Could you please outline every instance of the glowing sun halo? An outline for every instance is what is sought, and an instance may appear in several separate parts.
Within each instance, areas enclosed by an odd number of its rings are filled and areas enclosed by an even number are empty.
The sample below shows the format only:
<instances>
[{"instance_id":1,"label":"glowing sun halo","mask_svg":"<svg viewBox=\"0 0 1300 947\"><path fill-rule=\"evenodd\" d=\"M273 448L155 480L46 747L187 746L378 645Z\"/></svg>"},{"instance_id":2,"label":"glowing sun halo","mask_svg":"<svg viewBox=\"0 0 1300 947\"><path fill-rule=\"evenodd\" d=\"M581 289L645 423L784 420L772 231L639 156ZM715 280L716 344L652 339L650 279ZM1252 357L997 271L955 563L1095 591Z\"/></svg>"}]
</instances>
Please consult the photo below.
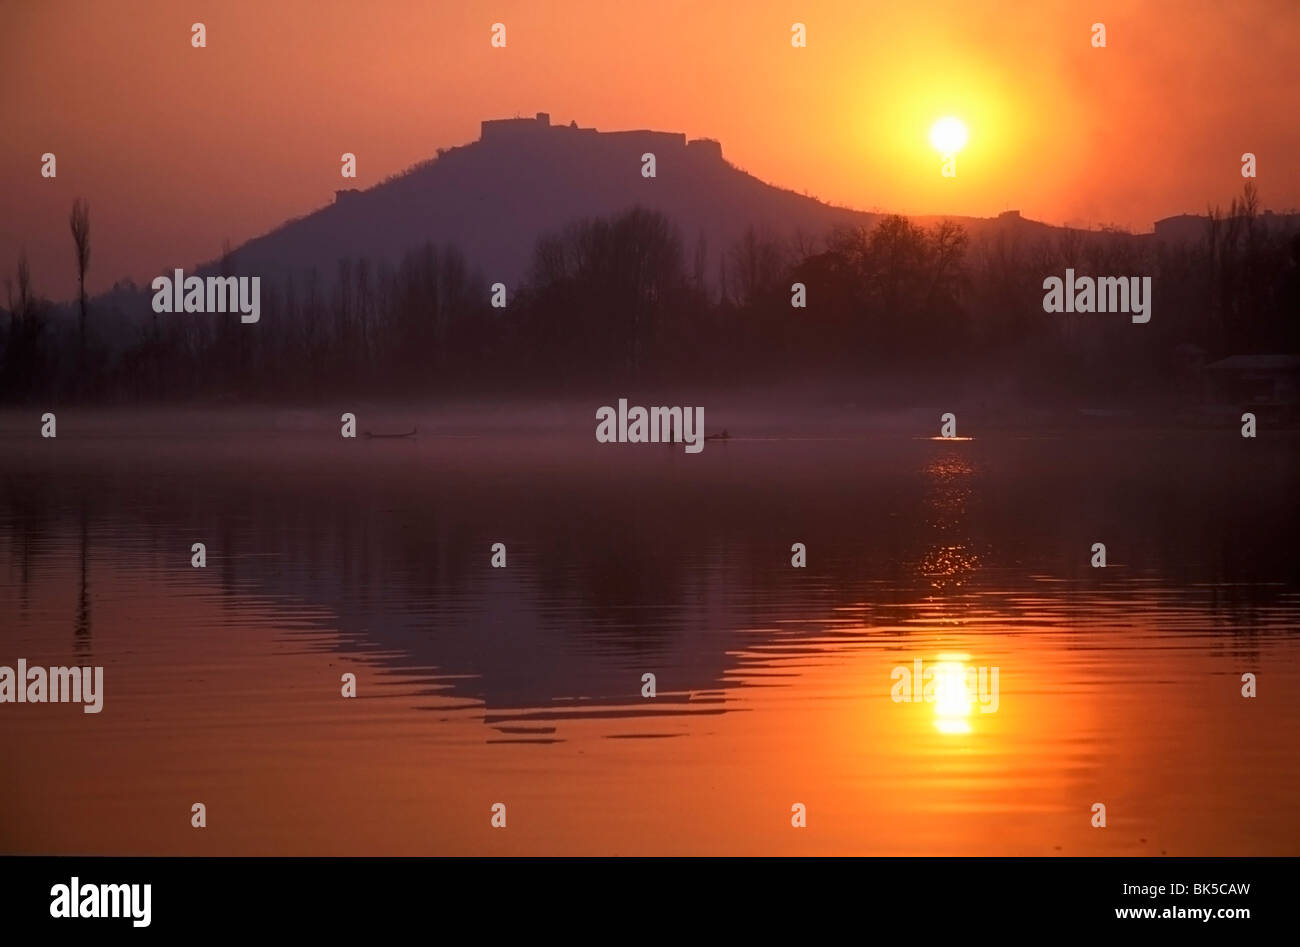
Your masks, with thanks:
<instances>
[{"instance_id":1,"label":"glowing sun halo","mask_svg":"<svg viewBox=\"0 0 1300 947\"><path fill-rule=\"evenodd\" d=\"M937 120L931 127L929 136L931 144L940 154L947 155L957 154L967 143L968 135L966 125L959 119L952 117L944 117Z\"/></svg>"}]
</instances>

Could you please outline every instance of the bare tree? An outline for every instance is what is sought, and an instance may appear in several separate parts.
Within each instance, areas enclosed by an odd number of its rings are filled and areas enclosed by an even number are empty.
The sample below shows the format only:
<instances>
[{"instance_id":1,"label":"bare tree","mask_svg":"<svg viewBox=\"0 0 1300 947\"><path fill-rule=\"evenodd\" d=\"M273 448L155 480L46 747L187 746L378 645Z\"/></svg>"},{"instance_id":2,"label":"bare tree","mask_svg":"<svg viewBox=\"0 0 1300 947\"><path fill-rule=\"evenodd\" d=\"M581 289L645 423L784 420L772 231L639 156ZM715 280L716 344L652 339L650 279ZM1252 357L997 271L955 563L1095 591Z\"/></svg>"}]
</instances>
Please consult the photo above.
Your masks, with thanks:
<instances>
[{"instance_id":1,"label":"bare tree","mask_svg":"<svg viewBox=\"0 0 1300 947\"><path fill-rule=\"evenodd\" d=\"M759 298L773 291L783 272L787 262L785 252L779 241L765 231L760 233L751 223L730 251L731 262L737 274L739 299L744 304L750 304Z\"/></svg>"},{"instance_id":2,"label":"bare tree","mask_svg":"<svg viewBox=\"0 0 1300 947\"><path fill-rule=\"evenodd\" d=\"M933 304L937 293L959 265L969 243L969 238L962 226L951 220L944 220L934 227L927 235L930 245L932 277L927 299L927 308Z\"/></svg>"},{"instance_id":3,"label":"bare tree","mask_svg":"<svg viewBox=\"0 0 1300 947\"><path fill-rule=\"evenodd\" d=\"M75 245L79 283L79 323L78 346L78 371L84 368L86 344L87 300L85 289L85 279L90 257L90 229L88 204L84 199L76 198L73 204L69 220L71 230Z\"/></svg>"},{"instance_id":4,"label":"bare tree","mask_svg":"<svg viewBox=\"0 0 1300 947\"><path fill-rule=\"evenodd\" d=\"M31 313L33 297L31 285L30 269L25 250L20 255L17 266L17 287L18 291L16 304L12 297L9 302L10 313L23 320Z\"/></svg>"}]
</instances>

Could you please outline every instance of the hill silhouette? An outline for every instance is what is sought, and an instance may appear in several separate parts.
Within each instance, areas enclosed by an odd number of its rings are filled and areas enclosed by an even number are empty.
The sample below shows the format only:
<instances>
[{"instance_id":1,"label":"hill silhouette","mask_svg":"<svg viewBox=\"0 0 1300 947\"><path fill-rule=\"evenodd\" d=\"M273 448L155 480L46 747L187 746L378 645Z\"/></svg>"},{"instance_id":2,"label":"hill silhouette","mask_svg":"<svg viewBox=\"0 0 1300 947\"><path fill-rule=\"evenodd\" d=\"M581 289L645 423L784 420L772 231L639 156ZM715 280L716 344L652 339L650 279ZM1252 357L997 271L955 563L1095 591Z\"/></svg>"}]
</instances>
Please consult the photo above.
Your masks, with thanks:
<instances>
[{"instance_id":1,"label":"hill silhouette","mask_svg":"<svg viewBox=\"0 0 1300 947\"><path fill-rule=\"evenodd\" d=\"M444 151L437 157L367 190L339 190L333 203L234 249L240 271L274 276L314 267L327 274L341 258L396 262L407 249L428 243L457 246L487 280L514 286L526 276L537 238L577 219L609 216L637 205L663 213L677 226L687 253L706 253L705 277L712 281L725 254L750 226L775 238L799 234L817 237L838 226L869 225L879 216L836 206L764 182L724 160L720 144L707 139L688 140L684 134L644 130L611 132L552 124L544 112L535 118L484 121L479 141ZM642 177L642 155L655 154L656 177Z\"/></svg>"},{"instance_id":2,"label":"hill silhouette","mask_svg":"<svg viewBox=\"0 0 1300 947\"><path fill-rule=\"evenodd\" d=\"M486 280L514 287L527 279L539 237L561 231L575 220L609 218L636 206L660 213L675 225L685 253L714 291L733 251L751 232L766 241L799 243L807 250L836 229L871 228L886 215L834 205L763 181L729 162L717 140L653 130L608 131L551 123L548 112L533 117L483 120L479 140L453 148L367 189L341 188L331 203L232 249L239 271L275 279L316 270L328 284L340 259L396 264L406 252L428 245L455 246ZM931 226L947 219L960 225L975 244L998 238L1028 245L1061 238L1073 229L1025 219L1014 209L991 219L940 214L908 217L919 226ZM1198 239L1197 216L1183 215L1177 228L1155 236L1178 243ZM1106 231L1106 240L1135 247L1152 241L1152 236ZM645 154L655 155L656 176L644 178L641 165ZM211 260L196 269L203 274L218 271L221 261Z\"/></svg>"}]
</instances>

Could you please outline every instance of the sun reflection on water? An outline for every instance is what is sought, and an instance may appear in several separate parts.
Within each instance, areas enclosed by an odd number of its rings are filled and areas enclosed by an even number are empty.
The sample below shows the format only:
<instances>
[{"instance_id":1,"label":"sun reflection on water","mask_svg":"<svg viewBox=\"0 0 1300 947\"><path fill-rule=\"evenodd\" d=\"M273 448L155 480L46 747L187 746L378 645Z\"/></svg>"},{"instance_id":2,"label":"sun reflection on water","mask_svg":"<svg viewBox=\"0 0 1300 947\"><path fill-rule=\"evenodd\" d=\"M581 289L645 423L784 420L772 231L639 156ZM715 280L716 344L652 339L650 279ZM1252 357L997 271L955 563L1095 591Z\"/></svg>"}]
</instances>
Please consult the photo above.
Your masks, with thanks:
<instances>
[{"instance_id":1,"label":"sun reflection on water","mask_svg":"<svg viewBox=\"0 0 1300 947\"><path fill-rule=\"evenodd\" d=\"M970 722L972 699L968 686L968 674L964 655L939 655L940 660L934 671L934 692L935 726L938 731L945 734L969 734L973 730Z\"/></svg>"}]
</instances>

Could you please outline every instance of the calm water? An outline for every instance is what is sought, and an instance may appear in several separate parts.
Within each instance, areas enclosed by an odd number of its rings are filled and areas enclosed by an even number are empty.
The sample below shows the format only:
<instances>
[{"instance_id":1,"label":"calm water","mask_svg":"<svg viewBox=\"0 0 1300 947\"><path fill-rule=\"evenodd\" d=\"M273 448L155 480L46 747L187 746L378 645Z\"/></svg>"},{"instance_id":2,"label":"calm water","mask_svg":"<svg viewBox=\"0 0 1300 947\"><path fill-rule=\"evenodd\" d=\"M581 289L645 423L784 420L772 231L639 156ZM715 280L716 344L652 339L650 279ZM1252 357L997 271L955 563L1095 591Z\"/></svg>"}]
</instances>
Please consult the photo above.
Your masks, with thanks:
<instances>
[{"instance_id":1,"label":"calm water","mask_svg":"<svg viewBox=\"0 0 1300 947\"><path fill-rule=\"evenodd\" d=\"M923 439L895 429L812 438L740 436L693 457L675 448L596 446L589 426L545 434L425 434L412 441L341 441L336 424L277 431L195 433L193 425L61 424L57 442L34 438L35 424L8 418L0 429L0 664L104 665L104 712L88 716L76 705L0 705L0 852L151 854L844 853L881 854L1300 854L1300 671L1296 480L1300 436L1211 432L980 436L960 443ZM941 659L999 669L999 708L891 701L891 669ZM207 569L190 568L191 543L207 543ZM358 699L340 697L342 673L358 675ZM490 828L492 803L507 804L507 830ZM489 567L492 543L507 544L507 569ZM1090 568L1092 543L1107 544L1108 568ZM192 803L207 804L208 828L190 828ZM1239 695L1244 671L1258 674L1258 698ZM807 544L808 568L790 567L793 542ZM807 829L791 828L791 804L807 806ZM1094 802L1109 808L1105 830L1089 825ZM645 672L656 674L658 697L641 698Z\"/></svg>"}]
</instances>

